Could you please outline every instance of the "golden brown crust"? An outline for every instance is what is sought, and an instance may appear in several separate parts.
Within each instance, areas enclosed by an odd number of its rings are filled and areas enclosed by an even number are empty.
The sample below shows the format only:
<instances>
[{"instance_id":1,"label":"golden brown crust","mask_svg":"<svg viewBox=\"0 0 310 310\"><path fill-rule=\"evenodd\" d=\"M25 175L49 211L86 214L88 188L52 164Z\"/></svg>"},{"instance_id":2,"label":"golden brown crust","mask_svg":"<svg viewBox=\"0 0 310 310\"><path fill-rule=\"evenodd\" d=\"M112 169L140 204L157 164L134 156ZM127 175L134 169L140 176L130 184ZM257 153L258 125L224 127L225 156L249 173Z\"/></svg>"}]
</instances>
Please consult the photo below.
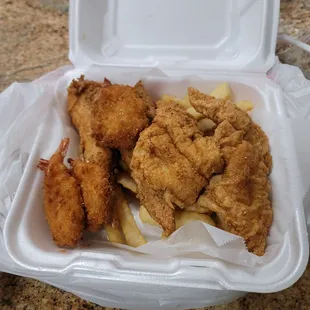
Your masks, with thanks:
<instances>
[{"instance_id":1,"label":"golden brown crust","mask_svg":"<svg viewBox=\"0 0 310 310\"><path fill-rule=\"evenodd\" d=\"M110 82L106 80L102 83L85 80L82 75L81 78L77 80L73 80L68 89L68 109L72 122L79 132L82 156L85 161L95 163L109 170L111 165L112 153L106 146L99 146L93 136L94 134L91 126L94 120L93 112L94 108L94 99L97 93L101 89L110 85Z\"/></svg>"},{"instance_id":2,"label":"golden brown crust","mask_svg":"<svg viewBox=\"0 0 310 310\"><path fill-rule=\"evenodd\" d=\"M235 129L240 130L246 130L250 124L251 120L249 116L245 112L241 110L229 100L217 99L211 96L204 94L193 88L189 87L188 90L189 100L193 107L200 113L201 113L213 121L218 124L226 120L227 121L232 124Z\"/></svg>"},{"instance_id":3,"label":"golden brown crust","mask_svg":"<svg viewBox=\"0 0 310 310\"><path fill-rule=\"evenodd\" d=\"M191 103L197 111L203 114L219 125L225 123L229 123L233 129L238 131L234 137L229 137L229 139L240 139L242 135L244 140L249 142L258 149L260 158L265 164L270 171L272 167L272 159L269 146L269 140L264 132L249 116L246 112L241 110L229 100L217 99L211 96L204 94L193 88L188 88L189 99Z\"/></svg>"},{"instance_id":4,"label":"golden brown crust","mask_svg":"<svg viewBox=\"0 0 310 310\"><path fill-rule=\"evenodd\" d=\"M219 150L213 141L209 141L210 137L202 137L202 133L198 129L195 121L184 109L180 108L174 103L159 102L156 115L151 126L144 130L141 134L134 150L131 162L132 175L137 184L138 190L138 196L149 213L164 229L164 235L168 236L175 230L174 211L175 205L182 208L194 204L200 192L213 172L218 171L223 164ZM212 160L207 160L209 155Z\"/></svg>"},{"instance_id":5,"label":"golden brown crust","mask_svg":"<svg viewBox=\"0 0 310 310\"><path fill-rule=\"evenodd\" d=\"M158 108L153 123L155 123L166 130L179 152L185 156L198 171L202 175L206 178L209 179L212 174L221 171L224 163L221 157L220 150L213 137L204 137L202 132L198 129L196 120L189 114L186 111L182 106L172 101L168 103L164 101L160 101L156 103Z\"/></svg>"},{"instance_id":6,"label":"golden brown crust","mask_svg":"<svg viewBox=\"0 0 310 310\"><path fill-rule=\"evenodd\" d=\"M134 90L139 98L142 100L147 107L147 116L151 119L153 119L155 115L155 105L152 99L144 87L144 86L141 80L134 86Z\"/></svg>"},{"instance_id":7,"label":"golden brown crust","mask_svg":"<svg viewBox=\"0 0 310 310\"><path fill-rule=\"evenodd\" d=\"M244 140L248 141L249 142L255 147L256 147L259 153L260 159L264 162L270 173L272 166L272 158L270 153L269 140L267 136L264 132L261 128L259 128L261 127L252 121L250 125L245 133Z\"/></svg>"},{"instance_id":8,"label":"golden brown crust","mask_svg":"<svg viewBox=\"0 0 310 310\"><path fill-rule=\"evenodd\" d=\"M73 160L69 160L72 167L72 173L80 185L86 213L86 228L90 231L94 232L100 230L103 224L109 223L111 219L112 207L112 188L109 175L103 168L96 164L84 162L80 160Z\"/></svg>"},{"instance_id":9,"label":"golden brown crust","mask_svg":"<svg viewBox=\"0 0 310 310\"><path fill-rule=\"evenodd\" d=\"M107 147L124 149L133 148L141 131L148 126L149 122L147 115L147 108L143 101L138 96L131 86L115 85L100 89L95 100L96 110L94 121L92 124L95 139L101 144Z\"/></svg>"},{"instance_id":10,"label":"golden brown crust","mask_svg":"<svg viewBox=\"0 0 310 310\"><path fill-rule=\"evenodd\" d=\"M67 168L63 163L64 158L69 139L64 139L61 143L59 148L49 161L41 160L39 166L39 168L45 171L44 184L44 203L45 213L52 235L54 241L58 246L65 247L75 247L82 236L82 233L85 226L85 221L84 212L82 206L82 196L77 182L70 174Z\"/></svg>"},{"instance_id":11,"label":"golden brown crust","mask_svg":"<svg viewBox=\"0 0 310 310\"><path fill-rule=\"evenodd\" d=\"M225 171L220 180L208 188L204 197L209 200L209 208L216 213L220 223L220 227L225 230L238 235L244 238L249 250L257 255L263 255L265 251L266 240L272 221L272 213L271 204L269 198L270 186L265 165L261 162L257 150L249 143L245 141L235 147L224 147L224 155L226 163ZM230 152L225 152L226 149L229 148Z\"/></svg>"}]
</instances>

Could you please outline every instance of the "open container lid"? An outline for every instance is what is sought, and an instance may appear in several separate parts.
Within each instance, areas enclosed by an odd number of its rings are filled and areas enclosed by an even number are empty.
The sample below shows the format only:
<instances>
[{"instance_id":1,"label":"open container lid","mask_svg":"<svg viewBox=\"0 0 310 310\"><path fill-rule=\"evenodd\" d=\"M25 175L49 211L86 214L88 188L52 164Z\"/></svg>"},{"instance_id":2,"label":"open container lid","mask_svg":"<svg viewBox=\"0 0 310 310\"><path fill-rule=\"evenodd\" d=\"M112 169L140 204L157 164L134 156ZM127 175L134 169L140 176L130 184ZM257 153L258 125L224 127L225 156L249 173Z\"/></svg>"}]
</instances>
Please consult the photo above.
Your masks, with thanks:
<instances>
[{"instance_id":1,"label":"open container lid","mask_svg":"<svg viewBox=\"0 0 310 310\"><path fill-rule=\"evenodd\" d=\"M157 67L171 69L189 69L223 71L254 72L265 72L274 65L279 12L279 0L219 0L215 1L197 0L133 0L129 1L113 0L99 0L85 1L78 0L70 2L70 47L69 58L76 67L83 67L91 65L103 65Z\"/></svg>"}]
</instances>

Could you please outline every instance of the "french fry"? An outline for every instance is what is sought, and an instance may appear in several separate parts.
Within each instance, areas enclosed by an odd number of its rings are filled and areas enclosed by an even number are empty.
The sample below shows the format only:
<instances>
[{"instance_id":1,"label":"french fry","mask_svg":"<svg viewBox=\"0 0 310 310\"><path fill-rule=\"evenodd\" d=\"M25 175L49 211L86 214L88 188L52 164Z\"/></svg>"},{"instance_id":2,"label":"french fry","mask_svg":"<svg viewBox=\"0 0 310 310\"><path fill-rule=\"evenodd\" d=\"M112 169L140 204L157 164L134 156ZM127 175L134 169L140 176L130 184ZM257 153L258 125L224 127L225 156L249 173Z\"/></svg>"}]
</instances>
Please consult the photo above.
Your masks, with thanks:
<instances>
[{"instance_id":1,"label":"french fry","mask_svg":"<svg viewBox=\"0 0 310 310\"><path fill-rule=\"evenodd\" d=\"M215 175L210 179L209 186L212 187L221 180L223 176L222 174L217 174L219 175ZM201 197L200 204L204 204L205 202L204 200L204 196L199 196Z\"/></svg>"},{"instance_id":2,"label":"french fry","mask_svg":"<svg viewBox=\"0 0 310 310\"><path fill-rule=\"evenodd\" d=\"M117 182L123 186L124 188L128 189L134 193L137 193L137 185L130 175L129 174L129 173L122 172L117 175Z\"/></svg>"},{"instance_id":3,"label":"french fry","mask_svg":"<svg viewBox=\"0 0 310 310\"><path fill-rule=\"evenodd\" d=\"M191 104L190 104L188 95L187 95L182 99L177 100L177 102L185 108L187 109L191 107Z\"/></svg>"},{"instance_id":4,"label":"french fry","mask_svg":"<svg viewBox=\"0 0 310 310\"><path fill-rule=\"evenodd\" d=\"M180 211L176 211L175 217L176 225L176 229L178 229L183 226L190 222L194 221L199 220L208 224L215 226L215 224L211 217L205 214L203 214L192 212Z\"/></svg>"},{"instance_id":5,"label":"french fry","mask_svg":"<svg viewBox=\"0 0 310 310\"><path fill-rule=\"evenodd\" d=\"M213 121L207 118L202 118L204 119L199 120L197 124L198 128L203 132L211 131L216 125Z\"/></svg>"},{"instance_id":6,"label":"french fry","mask_svg":"<svg viewBox=\"0 0 310 310\"><path fill-rule=\"evenodd\" d=\"M207 214L203 214L194 212L181 211L177 210L175 213L176 230L182 226L192 221L199 220L209 224L213 226L215 226L215 224L213 220ZM150 216L148 212L144 206L141 206L139 210L139 216L141 220L143 223L147 223L153 225L159 226L159 224ZM187 209L186 207L185 210Z\"/></svg>"},{"instance_id":7,"label":"french fry","mask_svg":"<svg viewBox=\"0 0 310 310\"><path fill-rule=\"evenodd\" d=\"M147 242L141 233L135 221L127 202L123 194L120 189L117 189L117 193L116 203L117 211L120 223L126 242L129 246L135 247L139 247Z\"/></svg>"},{"instance_id":8,"label":"french fry","mask_svg":"<svg viewBox=\"0 0 310 310\"><path fill-rule=\"evenodd\" d=\"M237 107L245 112L251 111L254 107L254 105L251 101L247 100L242 100L244 101L237 102L236 105Z\"/></svg>"},{"instance_id":9,"label":"french fry","mask_svg":"<svg viewBox=\"0 0 310 310\"><path fill-rule=\"evenodd\" d=\"M210 213L210 209L205 206L200 205L197 203L194 204L186 207L184 209L185 212L190 212L202 214Z\"/></svg>"},{"instance_id":10,"label":"french fry","mask_svg":"<svg viewBox=\"0 0 310 310\"><path fill-rule=\"evenodd\" d=\"M130 169L125 161L121 160L119 162L121 168L125 171L130 172Z\"/></svg>"},{"instance_id":11,"label":"french fry","mask_svg":"<svg viewBox=\"0 0 310 310\"><path fill-rule=\"evenodd\" d=\"M199 120L205 117L204 115L198 112L192 107L189 108L185 111L188 111L186 112L193 116L196 120Z\"/></svg>"},{"instance_id":12,"label":"french fry","mask_svg":"<svg viewBox=\"0 0 310 310\"><path fill-rule=\"evenodd\" d=\"M139 211L139 216L142 222L145 223L152 225L156 225L159 226L159 225L149 214L146 208L142 205L141 204Z\"/></svg>"},{"instance_id":13,"label":"french fry","mask_svg":"<svg viewBox=\"0 0 310 310\"><path fill-rule=\"evenodd\" d=\"M175 96L167 94L163 94L160 99L167 102L172 101L176 101L179 99Z\"/></svg>"},{"instance_id":14,"label":"french fry","mask_svg":"<svg viewBox=\"0 0 310 310\"><path fill-rule=\"evenodd\" d=\"M219 84L210 94L212 96L218 99L222 99L226 100L230 99L231 101L232 97L232 93L228 84L226 83L221 83L223 84Z\"/></svg>"},{"instance_id":15,"label":"french fry","mask_svg":"<svg viewBox=\"0 0 310 310\"><path fill-rule=\"evenodd\" d=\"M185 211L194 212L202 214L211 214L212 212L209 208L209 202L205 196L203 195L202 195L198 198L197 202L190 206L185 207L184 210ZM216 176L211 179L211 180L215 178Z\"/></svg>"},{"instance_id":16,"label":"french fry","mask_svg":"<svg viewBox=\"0 0 310 310\"><path fill-rule=\"evenodd\" d=\"M126 244L124 236L122 232L119 228L114 227L110 224L105 224L104 227L107 234L108 240L112 242L123 244Z\"/></svg>"}]
</instances>

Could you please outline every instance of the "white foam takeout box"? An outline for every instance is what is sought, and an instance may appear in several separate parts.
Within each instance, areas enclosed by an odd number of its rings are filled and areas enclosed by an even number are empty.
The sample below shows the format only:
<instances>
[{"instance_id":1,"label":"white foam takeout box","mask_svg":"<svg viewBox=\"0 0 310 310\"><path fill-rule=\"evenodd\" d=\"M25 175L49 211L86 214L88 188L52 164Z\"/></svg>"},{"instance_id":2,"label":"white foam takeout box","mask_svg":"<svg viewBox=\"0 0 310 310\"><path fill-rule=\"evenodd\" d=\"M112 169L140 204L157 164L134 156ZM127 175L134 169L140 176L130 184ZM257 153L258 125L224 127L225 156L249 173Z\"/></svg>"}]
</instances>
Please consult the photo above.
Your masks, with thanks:
<instances>
[{"instance_id":1,"label":"white foam takeout box","mask_svg":"<svg viewBox=\"0 0 310 310\"><path fill-rule=\"evenodd\" d=\"M92 76L85 77L101 79L105 76L115 82L122 83L124 76L141 74L152 68L159 68L167 76L153 78L151 73L144 81L154 99L165 93L185 95L187 87L193 84L206 93L210 91L220 82L229 82L236 100L247 99L255 102L255 110L265 110L276 115L286 115L281 89L265 75L274 63L279 1L259 0L219 0L215 1L195 0L130 0L97 0L87 1L77 0L70 2L70 59L76 68L67 72L58 86L63 89L87 67L95 65ZM281 246L273 258L252 268L241 266L211 257L192 257L184 255L163 259L146 255L140 255L112 246L95 243L89 247L77 249L63 253L53 243L44 214L42 203L42 174L36 167L39 157L52 155L64 133L60 129L61 119L53 119L50 112L39 131L14 201L5 223L4 232L5 245L10 257L30 275L44 280L98 303L110 306L131 308L174 307L186 308L227 302L240 296L245 292L273 292L284 289L293 284L303 274L308 258L308 244L304 214L297 183L286 196L295 213L293 219L283 237ZM284 141L292 146L285 169L287 178L293 177L298 167L289 127ZM54 102L66 106L66 97L57 96L56 88ZM72 140L78 138L73 129L67 131ZM282 216L280 211L275 216Z\"/></svg>"}]
</instances>

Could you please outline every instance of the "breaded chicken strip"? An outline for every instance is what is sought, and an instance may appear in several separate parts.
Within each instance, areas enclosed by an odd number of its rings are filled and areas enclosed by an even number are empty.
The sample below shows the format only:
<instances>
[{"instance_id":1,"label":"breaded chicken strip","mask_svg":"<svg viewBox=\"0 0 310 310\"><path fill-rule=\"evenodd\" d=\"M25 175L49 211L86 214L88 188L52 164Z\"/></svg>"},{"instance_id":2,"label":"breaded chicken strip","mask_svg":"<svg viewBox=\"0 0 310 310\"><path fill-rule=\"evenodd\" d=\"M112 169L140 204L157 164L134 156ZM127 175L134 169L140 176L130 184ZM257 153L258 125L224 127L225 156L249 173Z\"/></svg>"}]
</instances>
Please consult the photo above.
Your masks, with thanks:
<instances>
[{"instance_id":1,"label":"breaded chicken strip","mask_svg":"<svg viewBox=\"0 0 310 310\"><path fill-rule=\"evenodd\" d=\"M106 78L103 83L85 80L83 75L79 79L73 80L68 89L68 110L72 120L72 122L79 132L80 140L81 152L85 161L97 164L109 170L111 162L112 153L107 147L98 145L93 135L92 124L94 121L94 116L93 112L96 108L95 101L96 94L103 88L112 84Z\"/></svg>"},{"instance_id":2,"label":"breaded chicken strip","mask_svg":"<svg viewBox=\"0 0 310 310\"><path fill-rule=\"evenodd\" d=\"M260 159L261 159L268 168L270 173L272 165L272 158L270 153L269 142L268 138L262 129L251 119L247 113L239 108L229 100L217 99L211 96L204 94L193 88L189 87L188 90L189 98L190 102L196 110L212 120L217 124L219 124L225 121L230 123L238 132L235 137L243 135L245 140L251 143L254 147L258 149ZM239 131L242 130L243 134Z\"/></svg>"},{"instance_id":3,"label":"breaded chicken strip","mask_svg":"<svg viewBox=\"0 0 310 310\"><path fill-rule=\"evenodd\" d=\"M160 224L164 230L164 235L169 236L175 229L174 211L175 205L182 208L193 204L212 173L216 172L221 168L223 164L219 150L210 137L202 138L202 133L198 130L194 119L175 103L165 103L159 102L155 117L151 126L144 130L141 134L134 150L130 166L132 170L132 176L137 183L138 195L142 203L156 222ZM196 148L196 154L193 152ZM206 159L210 156L210 160Z\"/></svg>"},{"instance_id":4,"label":"breaded chicken strip","mask_svg":"<svg viewBox=\"0 0 310 310\"><path fill-rule=\"evenodd\" d=\"M249 142L243 141L235 147L229 146L224 146L223 153L225 158L226 166L223 176L219 180L208 187L206 193L202 195L207 202L209 208L216 213L219 220L220 227L225 230L240 236L245 239L248 249L256 255L264 255L266 244L266 239L269 232L272 221L272 214L271 203L269 199L270 186L267 175L268 171L265 165L260 159L257 150Z\"/></svg>"},{"instance_id":5,"label":"breaded chicken strip","mask_svg":"<svg viewBox=\"0 0 310 310\"><path fill-rule=\"evenodd\" d=\"M196 120L189 114L186 111L183 107L176 103L172 102L168 103L164 101L158 101L156 115L154 122L166 130L179 152L185 156L198 171L202 175L207 179L214 173L216 173L222 170L224 164L221 157L219 148L213 137L204 137L202 132L198 129Z\"/></svg>"},{"instance_id":6,"label":"breaded chicken strip","mask_svg":"<svg viewBox=\"0 0 310 310\"><path fill-rule=\"evenodd\" d=\"M232 124L235 129L240 130L246 130L251 123L251 119L247 113L241 110L229 100L217 99L216 98L200 92L196 89L189 87L188 90L189 100L191 104L195 109L197 111L213 121L217 124L221 123L225 120Z\"/></svg>"},{"instance_id":7,"label":"breaded chicken strip","mask_svg":"<svg viewBox=\"0 0 310 310\"><path fill-rule=\"evenodd\" d=\"M114 84L108 87L102 88L97 92L94 98L94 102L96 106L96 110L94 114L94 120L92 124L95 139L102 145L107 146L112 148L127 149L133 148L141 131L147 127L149 123L149 120L147 116L147 107L143 100L138 96L136 92L132 87L128 86Z\"/></svg>"},{"instance_id":8,"label":"breaded chicken strip","mask_svg":"<svg viewBox=\"0 0 310 310\"><path fill-rule=\"evenodd\" d=\"M268 169L269 173L271 171L272 165L272 157L270 153L269 140L267 136L261 128L257 124L252 121L248 129L245 134L244 139L245 140L249 142L255 147L258 149L259 154L260 158L264 163Z\"/></svg>"},{"instance_id":9,"label":"breaded chicken strip","mask_svg":"<svg viewBox=\"0 0 310 310\"><path fill-rule=\"evenodd\" d=\"M112 191L113 189L110 180L110 176L108 172L99 165L78 160L69 159L68 161L72 167L72 174L76 179L80 185L86 213L86 229L93 232L100 230L104 224L111 222L112 204Z\"/></svg>"},{"instance_id":10,"label":"breaded chicken strip","mask_svg":"<svg viewBox=\"0 0 310 310\"><path fill-rule=\"evenodd\" d=\"M152 99L144 87L144 86L141 80L134 86L134 90L139 98L142 100L147 107L147 116L151 119L153 119L155 115L155 105Z\"/></svg>"},{"instance_id":11,"label":"breaded chicken strip","mask_svg":"<svg viewBox=\"0 0 310 310\"><path fill-rule=\"evenodd\" d=\"M41 159L38 166L41 170L45 172L44 183L44 203L45 213L52 235L54 241L58 246L65 247L75 247L82 236L82 233L85 226L85 218L82 206L82 198L79 186L75 178L71 176L68 169L63 163L64 158L66 155L69 143L69 137L61 141L58 149L49 161Z\"/></svg>"}]
</instances>

